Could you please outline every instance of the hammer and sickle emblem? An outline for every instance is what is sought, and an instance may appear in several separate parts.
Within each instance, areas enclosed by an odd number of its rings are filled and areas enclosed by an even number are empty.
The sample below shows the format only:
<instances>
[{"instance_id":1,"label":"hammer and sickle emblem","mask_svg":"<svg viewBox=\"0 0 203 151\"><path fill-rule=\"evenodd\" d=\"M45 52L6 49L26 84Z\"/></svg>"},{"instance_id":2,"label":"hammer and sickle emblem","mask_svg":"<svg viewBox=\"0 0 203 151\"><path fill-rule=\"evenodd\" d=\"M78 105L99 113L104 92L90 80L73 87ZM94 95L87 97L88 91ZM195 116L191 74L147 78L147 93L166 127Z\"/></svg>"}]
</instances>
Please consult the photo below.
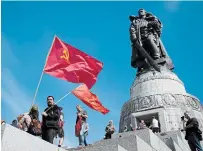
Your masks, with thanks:
<instances>
[{"instance_id":1,"label":"hammer and sickle emblem","mask_svg":"<svg viewBox=\"0 0 203 151\"><path fill-rule=\"evenodd\" d=\"M93 98L89 98L85 97L85 100L89 102L94 102L96 100Z\"/></svg>"},{"instance_id":2,"label":"hammer and sickle emblem","mask_svg":"<svg viewBox=\"0 0 203 151\"><path fill-rule=\"evenodd\" d=\"M63 54L64 55L60 56L60 58L65 59L68 64L70 64L69 59L69 54L67 50L63 50Z\"/></svg>"}]
</instances>

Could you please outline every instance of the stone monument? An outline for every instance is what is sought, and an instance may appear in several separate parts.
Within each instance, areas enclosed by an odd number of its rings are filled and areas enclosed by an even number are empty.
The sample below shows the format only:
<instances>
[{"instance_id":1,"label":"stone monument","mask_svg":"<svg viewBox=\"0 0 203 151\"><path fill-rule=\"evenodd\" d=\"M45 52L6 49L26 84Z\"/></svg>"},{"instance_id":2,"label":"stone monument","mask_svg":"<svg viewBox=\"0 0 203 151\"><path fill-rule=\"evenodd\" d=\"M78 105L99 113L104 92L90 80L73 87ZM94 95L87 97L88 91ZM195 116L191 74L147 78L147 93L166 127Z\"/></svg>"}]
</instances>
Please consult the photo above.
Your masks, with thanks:
<instances>
[{"instance_id":1,"label":"stone monument","mask_svg":"<svg viewBox=\"0 0 203 151\"><path fill-rule=\"evenodd\" d=\"M148 127L152 120L152 116L156 117L160 123L161 132L165 132L182 129L183 124L181 120L182 115L186 111L190 111L193 116L199 120L200 129L203 129L203 115L202 108L200 102L196 97L191 95L187 93L185 89L184 84L173 71L174 66L170 58L167 53L161 40L162 23L157 17L150 13L148 13L143 9L138 10L138 16L130 16L131 25L130 28L130 36L132 44L132 50L131 65L133 68L137 68L137 73L135 81L134 81L130 90L130 100L125 103L122 108L120 118L120 122L119 131L121 132L124 127L133 124L134 127L137 128L140 120L144 120Z\"/></svg>"}]
</instances>

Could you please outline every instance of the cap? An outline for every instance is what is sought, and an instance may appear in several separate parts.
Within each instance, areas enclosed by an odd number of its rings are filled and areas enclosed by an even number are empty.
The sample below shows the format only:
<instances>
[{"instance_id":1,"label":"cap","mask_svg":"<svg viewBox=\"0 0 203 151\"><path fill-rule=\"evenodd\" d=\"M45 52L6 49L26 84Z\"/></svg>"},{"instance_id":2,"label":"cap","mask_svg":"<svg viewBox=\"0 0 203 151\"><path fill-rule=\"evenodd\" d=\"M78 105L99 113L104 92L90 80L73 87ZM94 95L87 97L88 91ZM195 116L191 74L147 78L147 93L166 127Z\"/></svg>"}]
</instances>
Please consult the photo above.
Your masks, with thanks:
<instances>
[{"instance_id":1,"label":"cap","mask_svg":"<svg viewBox=\"0 0 203 151\"><path fill-rule=\"evenodd\" d=\"M38 106L37 105L33 105L31 108L31 110L33 110L37 111L38 110Z\"/></svg>"}]
</instances>

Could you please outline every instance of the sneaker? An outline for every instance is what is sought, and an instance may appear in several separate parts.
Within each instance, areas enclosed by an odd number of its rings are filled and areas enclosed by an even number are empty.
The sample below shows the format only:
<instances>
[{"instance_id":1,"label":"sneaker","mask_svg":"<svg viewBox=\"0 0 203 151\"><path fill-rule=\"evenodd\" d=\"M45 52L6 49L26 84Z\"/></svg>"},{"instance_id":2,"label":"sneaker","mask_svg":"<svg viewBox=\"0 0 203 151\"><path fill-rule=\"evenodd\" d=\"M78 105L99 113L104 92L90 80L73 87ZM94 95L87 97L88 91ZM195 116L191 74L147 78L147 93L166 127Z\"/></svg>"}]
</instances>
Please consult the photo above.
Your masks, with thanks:
<instances>
[{"instance_id":1,"label":"sneaker","mask_svg":"<svg viewBox=\"0 0 203 151\"><path fill-rule=\"evenodd\" d=\"M84 147L80 145L80 147L79 145L77 149L82 149Z\"/></svg>"}]
</instances>

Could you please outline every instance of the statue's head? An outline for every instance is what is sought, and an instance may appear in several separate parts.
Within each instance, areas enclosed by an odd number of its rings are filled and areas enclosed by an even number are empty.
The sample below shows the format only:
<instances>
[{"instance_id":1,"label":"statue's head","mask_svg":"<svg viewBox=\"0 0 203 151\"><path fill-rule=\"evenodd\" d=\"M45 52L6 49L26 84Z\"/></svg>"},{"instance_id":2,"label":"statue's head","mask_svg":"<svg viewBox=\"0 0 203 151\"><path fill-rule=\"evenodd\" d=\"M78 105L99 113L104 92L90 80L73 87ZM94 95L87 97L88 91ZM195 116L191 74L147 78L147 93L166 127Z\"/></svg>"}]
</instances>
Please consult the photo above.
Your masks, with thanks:
<instances>
[{"instance_id":1,"label":"statue's head","mask_svg":"<svg viewBox=\"0 0 203 151\"><path fill-rule=\"evenodd\" d=\"M147 16L146 15L146 10L142 9L139 9L138 13L139 17Z\"/></svg>"}]
</instances>

